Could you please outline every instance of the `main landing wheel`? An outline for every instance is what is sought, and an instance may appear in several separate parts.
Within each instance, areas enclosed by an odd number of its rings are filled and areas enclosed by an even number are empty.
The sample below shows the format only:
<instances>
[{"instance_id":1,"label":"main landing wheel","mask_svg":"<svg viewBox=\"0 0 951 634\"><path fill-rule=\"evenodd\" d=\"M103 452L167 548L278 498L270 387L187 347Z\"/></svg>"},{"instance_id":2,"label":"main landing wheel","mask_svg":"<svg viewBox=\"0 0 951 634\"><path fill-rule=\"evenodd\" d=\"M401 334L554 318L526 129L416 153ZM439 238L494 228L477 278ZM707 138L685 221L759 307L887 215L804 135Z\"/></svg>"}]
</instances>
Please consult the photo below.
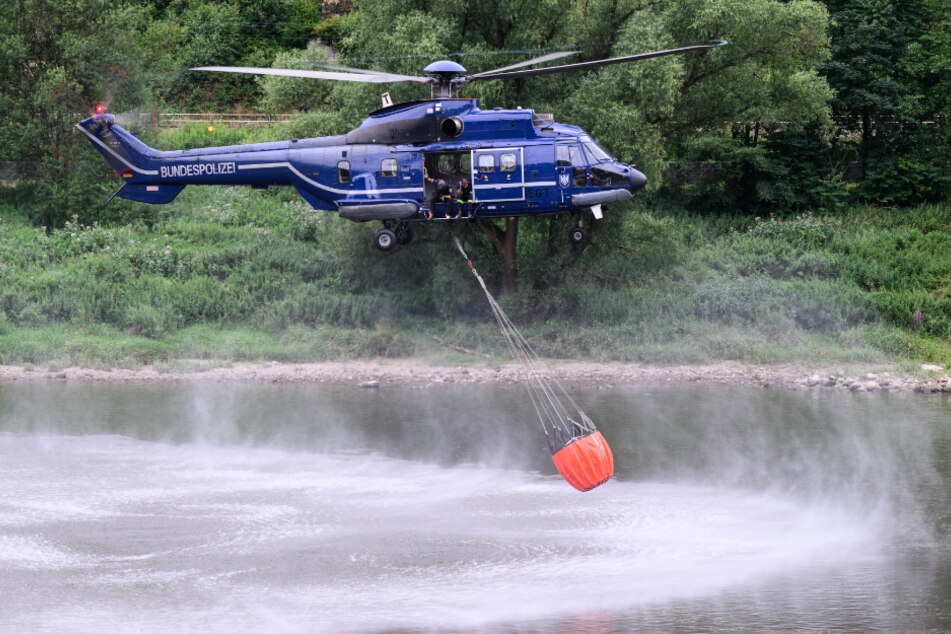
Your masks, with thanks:
<instances>
[{"instance_id":1,"label":"main landing wheel","mask_svg":"<svg viewBox=\"0 0 951 634\"><path fill-rule=\"evenodd\" d=\"M374 241L375 246L380 250L386 252L390 251L395 248L398 242L396 234L390 229L385 228L380 230L375 234Z\"/></svg>"},{"instance_id":2,"label":"main landing wheel","mask_svg":"<svg viewBox=\"0 0 951 634\"><path fill-rule=\"evenodd\" d=\"M572 244L579 244L583 243L587 240L589 235L587 230L581 226L577 226L572 228L569 232L569 239Z\"/></svg>"},{"instance_id":3,"label":"main landing wheel","mask_svg":"<svg viewBox=\"0 0 951 634\"><path fill-rule=\"evenodd\" d=\"M414 236L413 228L407 223L399 223L395 228L394 231L397 243L401 245L409 244L412 240Z\"/></svg>"}]
</instances>

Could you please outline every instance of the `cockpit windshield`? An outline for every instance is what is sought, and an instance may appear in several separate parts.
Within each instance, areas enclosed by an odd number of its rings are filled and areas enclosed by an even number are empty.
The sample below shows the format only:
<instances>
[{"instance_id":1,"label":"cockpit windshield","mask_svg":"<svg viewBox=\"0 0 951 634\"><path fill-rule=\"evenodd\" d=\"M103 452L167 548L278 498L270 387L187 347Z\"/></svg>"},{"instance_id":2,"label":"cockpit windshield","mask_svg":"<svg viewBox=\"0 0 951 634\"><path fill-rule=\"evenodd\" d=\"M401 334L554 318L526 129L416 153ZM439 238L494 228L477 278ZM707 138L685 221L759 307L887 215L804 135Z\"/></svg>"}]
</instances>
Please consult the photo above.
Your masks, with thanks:
<instances>
[{"instance_id":1,"label":"cockpit windshield","mask_svg":"<svg viewBox=\"0 0 951 634\"><path fill-rule=\"evenodd\" d=\"M583 143L585 150L588 155L594 162L613 161L613 157L597 144L589 139Z\"/></svg>"}]
</instances>

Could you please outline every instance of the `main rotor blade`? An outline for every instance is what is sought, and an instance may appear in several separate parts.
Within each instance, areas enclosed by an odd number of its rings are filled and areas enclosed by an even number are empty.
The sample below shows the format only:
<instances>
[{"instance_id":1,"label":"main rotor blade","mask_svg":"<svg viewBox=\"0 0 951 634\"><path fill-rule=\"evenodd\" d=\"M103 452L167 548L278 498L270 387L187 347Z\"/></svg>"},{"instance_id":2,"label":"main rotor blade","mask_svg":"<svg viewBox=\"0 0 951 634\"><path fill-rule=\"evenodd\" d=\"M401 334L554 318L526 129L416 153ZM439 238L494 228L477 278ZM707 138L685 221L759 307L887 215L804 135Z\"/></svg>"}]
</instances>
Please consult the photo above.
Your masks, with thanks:
<instances>
[{"instance_id":1,"label":"main rotor blade","mask_svg":"<svg viewBox=\"0 0 951 634\"><path fill-rule=\"evenodd\" d=\"M512 79L540 75L596 68L602 66L682 53L695 50L717 47L728 43L722 40L714 40L711 44L691 46L606 59L537 69L509 72L487 75L482 74L471 77L475 80Z\"/></svg>"},{"instance_id":2,"label":"main rotor blade","mask_svg":"<svg viewBox=\"0 0 951 634\"><path fill-rule=\"evenodd\" d=\"M578 54L578 51L565 51L561 52L552 53L525 61L507 66L471 75L472 78L480 77L505 71L520 67L532 65L572 55Z\"/></svg>"},{"instance_id":3,"label":"main rotor blade","mask_svg":"<svg viewBox=\"0 0 951 634\"><path fill-rule=\"evenodd\" d=\"M210 67L196 67L189 70L240 73L249 74L297 77L372 83L383 83L401 81L411 81L421 83L431 83L431 78L424 77L407 76L377 73L373 74L287 69L240 67L212 66Z\"/></svg>"},{"instance_id":4,"label":"main rotor blade","mask_svg":"<svg viewBox=\"0 0 951 634\"><path fill-rule=\"evenodd\" d=\"M421 76L410 76L382 71L377 71L362 69L327 63L314 63L315 66L333 71L345 72L361 74L373 75L381 77L389 77L393 81L409 81L428 82L430 78Z\"/></svg>"}]
</instances>

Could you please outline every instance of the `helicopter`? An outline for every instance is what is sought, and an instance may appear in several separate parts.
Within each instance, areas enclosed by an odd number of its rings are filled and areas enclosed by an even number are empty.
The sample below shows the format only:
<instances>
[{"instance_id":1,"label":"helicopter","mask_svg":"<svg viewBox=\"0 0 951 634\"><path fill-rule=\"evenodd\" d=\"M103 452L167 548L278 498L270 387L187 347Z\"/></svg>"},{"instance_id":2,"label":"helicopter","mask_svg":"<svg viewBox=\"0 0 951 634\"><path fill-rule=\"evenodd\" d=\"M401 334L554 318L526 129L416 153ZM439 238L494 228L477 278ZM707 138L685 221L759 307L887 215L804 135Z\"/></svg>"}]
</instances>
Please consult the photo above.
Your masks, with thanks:
<instances>
[{"instance_id":1,"label":"helicopter","mask_svg":"<svg viewBox=\"0 0 951 634\"><path fill-rule=\"evenodd\" d=\"M582 214L589 209L596 220L603 217L603 205L626 200L646 185L646 176L631 165L620 162L579 127L555 122L552 116L524 108L480 110L478 99L458 97L458 87L474 81L503 80L581 70L727 45L722 39L710 43L592 61L535 68L524 68L579 53L575 51L555 52L504 67L473 74L454 61L433 61L417 77L327 64L324 71L216 66L198 67L190 70L287 76L372 83L411 82L430 85L430 98L394 104L384 92L382 108L370 113L360 126L344 135L162 152L144 144L101 109L76 125L125 181L112 197L154 204L170 203L186 185L241 185L260 190L273 186L292 186L315 210L337 212L340 217L356 222L381 221L383 226L374 236L374 245L383 252L413 241L413 223L451 221L465 214L468 220L573 213L579 218L567 237L576 245L588 240ZM467 182L471 191L464 202L454 197Z\"/></svg>"}]
</instances>

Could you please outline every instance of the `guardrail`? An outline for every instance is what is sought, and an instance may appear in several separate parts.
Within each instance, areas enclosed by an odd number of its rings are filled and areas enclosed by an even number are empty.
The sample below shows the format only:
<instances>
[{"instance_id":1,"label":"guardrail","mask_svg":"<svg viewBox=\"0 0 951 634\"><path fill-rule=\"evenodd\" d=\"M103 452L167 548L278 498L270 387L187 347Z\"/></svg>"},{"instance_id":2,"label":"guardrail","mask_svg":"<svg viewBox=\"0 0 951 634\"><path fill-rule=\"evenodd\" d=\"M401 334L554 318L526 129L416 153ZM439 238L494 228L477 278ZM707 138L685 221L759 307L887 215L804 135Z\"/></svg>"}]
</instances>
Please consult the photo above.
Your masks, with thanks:
<instances>
[{"instance_id":1,"label":"guardrail","mask_svg":"<svg viewBox=\"0 0 951 634\"><path fill-rule=\"evenodd\" d=\"M139 112L139 113L122 113L122 124L134 127L142 127L156 129L176 129L189 124L221 125L228 127L239 127L259 125L269 125L289 120L293 114L287 113L214 113L210 112L196 113L174 112Z\"/></svg>"}]
</instances>

